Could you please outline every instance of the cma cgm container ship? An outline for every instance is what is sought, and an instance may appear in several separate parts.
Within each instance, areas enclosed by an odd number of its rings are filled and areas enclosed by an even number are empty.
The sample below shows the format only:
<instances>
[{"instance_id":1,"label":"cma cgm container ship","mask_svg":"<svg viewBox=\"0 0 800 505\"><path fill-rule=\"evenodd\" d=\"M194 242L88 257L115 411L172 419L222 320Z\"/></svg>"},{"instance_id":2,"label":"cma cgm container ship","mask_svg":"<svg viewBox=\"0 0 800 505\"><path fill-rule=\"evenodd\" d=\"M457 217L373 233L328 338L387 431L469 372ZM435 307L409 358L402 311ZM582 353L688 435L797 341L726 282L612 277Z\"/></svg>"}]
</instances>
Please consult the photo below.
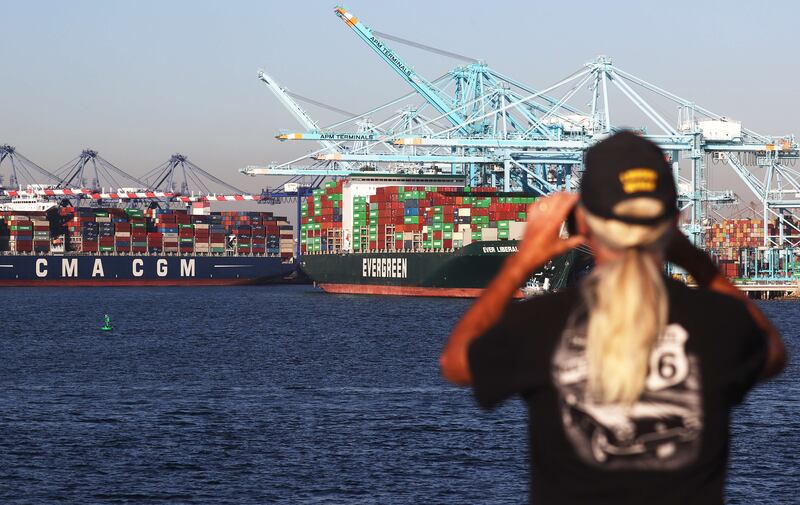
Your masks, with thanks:
<instances>
[{"instance_id":1,"label":"cma cgm container ship","mask_svg":"<svg viewBox=\"0 0 800 505\"><path fill-rule=\"evenodd\" d=\"M334 293L465 297L477 297L501 267L506 257L515 252L524 231L527 209L534 197L500 193L488 188L467 188L458 185L458 178L399 177L361 175L328 183L301 204L301 268L323 290ZM532 275L527 284L520 289L518 296L564 287L578 264L586 261L585 256L571 252L550 262Z\"/></svg>"},{"instance_id":2,"label":"cma cgm container ship","mask_svg":"<svg viewBox=\"0 0 800 505\"><path fill-rule=\"evenodd\" d=\"M182 210L60 207L35 200L18 199L0 206L0 286L38 286L115 285L141 286L154 285L222 285L259 284L280 281L294 271L292 231L285 218L274 216L269 212L229 212L211 213L207 202L194 203L192 209Z\"/></svg>"}]
</instances>

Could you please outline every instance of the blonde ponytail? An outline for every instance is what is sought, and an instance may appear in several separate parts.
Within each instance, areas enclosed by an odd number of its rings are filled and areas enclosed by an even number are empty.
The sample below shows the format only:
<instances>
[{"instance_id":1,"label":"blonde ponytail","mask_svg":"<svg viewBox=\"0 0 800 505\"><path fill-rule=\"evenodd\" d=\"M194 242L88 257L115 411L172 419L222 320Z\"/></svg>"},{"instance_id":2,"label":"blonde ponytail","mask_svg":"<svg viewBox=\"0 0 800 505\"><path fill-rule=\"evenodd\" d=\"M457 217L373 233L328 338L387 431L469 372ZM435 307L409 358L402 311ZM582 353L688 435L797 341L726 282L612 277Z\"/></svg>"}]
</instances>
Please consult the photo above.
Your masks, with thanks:
<instances>
[{"instance_id":1,"label":"blonde ponytail","mask_svg":"<svg viewBox=\"0 0 800 505\"><path fill-rule=\"evenodd\" d=\"M618 403L630 405L638 399L644 388L648 370L649 356L654 343L666 325L668 314L668 299L661 269L662 260L661 255L671 228L670 222L653 226L633 225L587 215L587 223L593 235L605 245L622 253L619 258L596 267L582 283L582 292L588 312L586 353L588 370L588 391L594 401L602 403Z\"/></svg>"}]
</instances>

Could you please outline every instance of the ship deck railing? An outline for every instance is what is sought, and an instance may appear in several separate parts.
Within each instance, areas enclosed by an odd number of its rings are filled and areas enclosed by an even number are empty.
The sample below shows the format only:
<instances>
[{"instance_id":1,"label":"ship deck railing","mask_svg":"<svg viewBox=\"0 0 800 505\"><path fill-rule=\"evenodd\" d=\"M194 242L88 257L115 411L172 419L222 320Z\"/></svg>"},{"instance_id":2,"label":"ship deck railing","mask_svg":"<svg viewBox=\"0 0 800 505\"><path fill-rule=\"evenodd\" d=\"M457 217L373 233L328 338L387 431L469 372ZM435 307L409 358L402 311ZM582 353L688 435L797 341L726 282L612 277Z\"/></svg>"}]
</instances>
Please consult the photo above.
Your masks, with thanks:
<instances>
[{"instance_id":1,"label":"ship deck railing","mask_svg":"<svg viewBox=\"0 0 800 505\"><path fill-rule=\"evenodd\" d=\"M376 249L354 250L312 251L304 252L303 255L337 255L348 254L371 253L429 253L433 252L442 253L452 253L463 248L452 248L446 249L442 248L432 249L425 249L419 248L417 249Z\"/></svg>"},{"instance_id":2,"label":"ship deck railing","mask_svg":"<svg viewBox=\"0 0 800 505\"><path fill-rule=\"evenodd\" d=\"M199 256L222 257L258 257L281 258L281 254L268 254L238 253L231 251L226 251L225 253L197 252L162 252L158 253L142 252L111 252L105 251L101 252L67 251L50 251L44 252L40 251L36 252L20 251L0 251L0 256L47 256L58 255L81 256L114 256L133 257L156 256Z\"/></svg>"}]
</instances>

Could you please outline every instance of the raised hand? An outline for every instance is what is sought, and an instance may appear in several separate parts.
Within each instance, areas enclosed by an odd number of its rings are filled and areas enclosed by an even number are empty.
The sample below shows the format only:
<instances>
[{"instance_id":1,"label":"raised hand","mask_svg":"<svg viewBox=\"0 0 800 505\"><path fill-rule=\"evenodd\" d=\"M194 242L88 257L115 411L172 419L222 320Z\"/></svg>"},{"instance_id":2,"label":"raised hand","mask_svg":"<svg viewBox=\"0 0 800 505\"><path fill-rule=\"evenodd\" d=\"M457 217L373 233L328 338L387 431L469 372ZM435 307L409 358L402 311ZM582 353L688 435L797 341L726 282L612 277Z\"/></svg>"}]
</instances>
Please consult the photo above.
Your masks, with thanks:
<instances>
[{"instance_id":1,"label":"raised hand","mask_svg":"<svg viewBox=\"0 0 800 505\"><path fill-rule=\"evenodd\" d=\"M578 194L562 192L539 199L530 205L527 212L527 224L523 238L518 247L517 257L520 266L530 271L551 259L583 243L586 239L581 236L572 236L563 240L560 235L563 224L570 212L578 202Z\"/></svg>"}]
</instances>

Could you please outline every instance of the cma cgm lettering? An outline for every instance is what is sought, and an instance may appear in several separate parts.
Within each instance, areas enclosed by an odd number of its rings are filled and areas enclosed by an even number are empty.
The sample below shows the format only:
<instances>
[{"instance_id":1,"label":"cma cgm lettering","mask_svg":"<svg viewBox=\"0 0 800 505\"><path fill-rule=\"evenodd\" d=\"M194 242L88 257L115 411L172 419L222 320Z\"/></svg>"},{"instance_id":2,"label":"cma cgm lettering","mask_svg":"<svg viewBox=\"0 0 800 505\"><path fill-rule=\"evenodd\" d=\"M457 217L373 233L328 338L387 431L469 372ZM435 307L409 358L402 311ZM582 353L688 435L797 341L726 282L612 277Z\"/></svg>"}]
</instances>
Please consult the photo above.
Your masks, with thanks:
<instances>
[{"instance_id":1,"label":"cma cgm lettering","mask_svg":"<svg viewBox=\"0 0 800 505\"><path fill-rule=\"evenodd\" d=\"M294 266L276 257L161 255L121 256L111 255L1 255L0 260L0 286L63 285L172 285L194 284L198 285L261 284L278 281L293 271Z\"/></svg>"},{"instance_id":2,"label":"cma cgm lettering","mask_svg":"<svg viewBox=\"0 0 800 505\"><path fill-rule=\"evenodd\" d=\"M60 278L79 278L79 258L75 257L60 259ZM37 258L35 262L35 272L37 278L48 278L50 270L49 268L51 259L45 258ZM181 258L179 277L195 277L195 271L196 259L185 259ZM136 278L143 277L145 273L144 265L146 261L142 258L132 258L130 261L130 276ZM90 278L103 278L107 275L105 273L104 260L102 257L95 257L92 262ZM157 277L165 277L169 276L169 262L164 258L160 258L155 261L155 273ZM114 275L118 275L117 271Z\"/></svg>"}]
</instances>

